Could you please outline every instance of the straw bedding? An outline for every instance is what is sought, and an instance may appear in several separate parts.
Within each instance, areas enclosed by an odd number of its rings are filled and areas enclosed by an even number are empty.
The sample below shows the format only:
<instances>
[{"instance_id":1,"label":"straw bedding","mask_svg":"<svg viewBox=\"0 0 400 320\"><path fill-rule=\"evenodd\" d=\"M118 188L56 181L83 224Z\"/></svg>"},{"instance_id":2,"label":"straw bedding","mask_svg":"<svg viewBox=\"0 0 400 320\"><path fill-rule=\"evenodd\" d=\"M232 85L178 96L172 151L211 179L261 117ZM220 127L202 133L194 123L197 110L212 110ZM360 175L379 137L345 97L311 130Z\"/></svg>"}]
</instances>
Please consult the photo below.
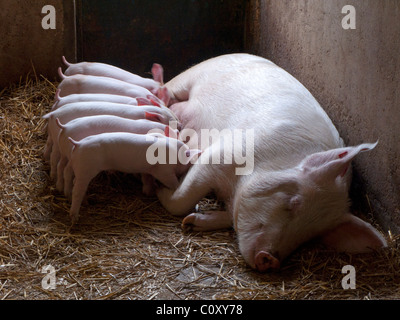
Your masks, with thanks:
<instances>
[{"instance_id":1,"label":"straw bedding","mask_svg":"<svg viewBox=\"0 0 400 320\"><path fill-rule=\"evenodd\" d=\"M68 213L70 204L64 196L58 193L49 177L49 165L44 162L42 156L46 138L46 123L41 117L48 112L53 101L56 84L34 74L33 78L22 79L19 83L0 92L0 299L387 299L400 298L399 236L386 235L390 247L379 252L363 255L350 255L331 252L316 243L306 244L290 256L278 273L259 274L248 267L239 253L234 232L230 230L206 233L184 233L180 227L181 219L169 215L160 205L157 199L142 196L140 183L130 175L117 173L107 174L103 173L93 180L87 193L87 200L81 208L82 217L77 225L71 227ZM354 265L356 272L356 289L343 290L342 285L342 266ZM49 290L42 286L42 281L48 274L41 271L47 264L55 268L55 289ZM202 201L200 208L212 208L221 205L212 196Z\"/></svg>"}]
</instances>

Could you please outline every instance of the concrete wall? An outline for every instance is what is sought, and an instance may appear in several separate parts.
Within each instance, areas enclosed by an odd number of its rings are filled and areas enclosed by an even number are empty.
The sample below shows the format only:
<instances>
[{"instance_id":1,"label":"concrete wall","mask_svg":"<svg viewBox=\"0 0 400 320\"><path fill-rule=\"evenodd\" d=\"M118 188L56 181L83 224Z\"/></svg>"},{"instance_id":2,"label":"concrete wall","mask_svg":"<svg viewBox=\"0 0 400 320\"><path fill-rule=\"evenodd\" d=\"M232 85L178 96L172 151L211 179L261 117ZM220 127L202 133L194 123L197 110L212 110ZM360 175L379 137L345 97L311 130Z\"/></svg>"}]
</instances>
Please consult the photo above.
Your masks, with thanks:
<instances>
[{"instance_id":1,"label":"concrete wall","mask_svg":"<svg viewBox=\"0 0 400 320\"><path fill-rule=\"evenodd\" d=\"M19 0L0 0L0 88L14 82L19 81L20 77L25 77L30 71L33 75L33 65L38 77L41 74L51 79L55 79L57 71L57 67L61 64L61 55L75 56L75 50L73 0L37 0L33 1ZM42 19L47 15L41 13L44 5L53 5L56 10L56 29L50 29L46 30L42 28Z\"/></svg>"},{"instance_id":2,"label":"concrete wall","mask_svg":"<svg viewBox=\"0 0 400 320\"><path fill-rule=\"evenodd\" d=\"M379 140L377 148L371 153L359 155L354 164L356 178L352 193L354 202L363 202L368 205L363 209L372 212L384 228L400 233L400 100L400 0L251 0L248 6L246 47L248 51L270 59L291 73L305 85L317 99L330 116L347 144L351 145ZM353 5L356 11L356 29L342 29L342 19L347 15L342 13L342 8L346 5Z\"/></svg>"}]
</instances>

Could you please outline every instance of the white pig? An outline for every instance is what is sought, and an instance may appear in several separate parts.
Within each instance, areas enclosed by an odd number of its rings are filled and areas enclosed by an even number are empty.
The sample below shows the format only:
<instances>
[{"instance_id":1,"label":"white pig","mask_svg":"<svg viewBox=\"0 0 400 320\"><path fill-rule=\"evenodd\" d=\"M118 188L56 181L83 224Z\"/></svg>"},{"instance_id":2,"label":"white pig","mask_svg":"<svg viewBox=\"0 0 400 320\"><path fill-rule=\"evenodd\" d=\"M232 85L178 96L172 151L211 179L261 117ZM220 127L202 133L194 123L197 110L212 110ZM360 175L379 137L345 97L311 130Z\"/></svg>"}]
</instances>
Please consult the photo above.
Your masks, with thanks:
<instances>
[{"instance_id":1,"label":"white pig","mask_svg":"<svg viewBox=\"0 0 400 320\"><path fill-rule=\"evenodd\" d=\"M193 67L179 75L166 84L172 99L182 101L170 106L183 124L182 136L186 128L194 129L195 134L199 135L201 129L254 129L254 167L252 173L247 175L236 175L237 162L216 164L200 164L217 153L223 155L223 144L212 143L190 169L177 190L161 189L156 194L166 209L176 215L187 215L200 199L212 190L226 202L227 211L213 211L189 214L183 221L183 227L201 231L233 226L238 236L239 248L244 258L250 266L262 272L279 268L282 261L301 244L315 237L321 237L327 244L341 251L362 252L386 246L386 241L371 225L349 213L348 191L351 175L351 161L361 151L371 150L375 145L369 144L345 148L342 140L330 119L307 89L287 72L264 58L246 54L232 54L213 58Z\"/></svg>"},{"instance_id":2,"label":"white pig","mask_svg":"<svg viewBox=\"0 0 400 320\"><path fill-rule=\"evenodd\" d=\"M150 132L157 132L162 134L166 133L173 138L178 138L178 130L168 129L168 126L164 124L144 119L134 120L111 115L97 115L78 118L71 121L64 125L60 122L58 118L56 120L57 124L61 130L58 137L59 160L57 166L57 180L56 187L60 192L64 190L64 169L69 160L73 145L69 142L69 137L76 141L79 141L88 136L109 132L126 132L140 134L146 134ZM148 190L149 186L145 185L143 189ZM67 186L66 190L70 190L72 188Z\"/></svg>"},{"instance_id":3,"label":"white pig","mask_svg":"<svg viewBox=\"0 0 400 320\"><path fill-rule=\"evenodd\" d=\"M90 181L101 171L114 170L129 173L142 173L149 174L169 188L176 188L179 183L178 178L187 171L190 160L198 153L196 149L193 153L184 143L179 140L162 136L159 134L150 135L152 134L143 135L128 133L114 132L116 133L104 133L87 137L78 142L70 139L74 146L71 153L71 159L66 167L65 174L66 185L70 185L71 177L75 176L72 193L72 203L70 211L70 216L73 223L76 222L79 216L79 210ZM151 163L148 154L148 148L155 147L166 150L167 159L165 163ZM169 161L171 154L175 155L180 160L173 163Z\"/></svg>"},{"instance_id":4,"label":"white pig","mask_svg":"<svg viewBox=\"0 0 400 320\"><path fill-rule=\"evenodd\" d=\"M95 94L72 94L67 96L61 97L60 94L61 90L59 89L56 90L55 101L51 109L52 112L63 106L67 104L81 102L92 102L96 101L116 103L125 104L135 106L152 105L160 107L166 110L164 112L170 113L165 105L169 102L169 97L167 92L165 92L166 88L161 88L159 91L162 100L155 96L149 95L145 98L141 97L133 98L126 96L117 95L111 94L103 94L99 93ZM48 127L48 136L45 147L44 152L44 159L49 162L52 148L52 142ZM181 125L177 124L178 128Z\"/></svg>"},{"instance_id":5,"label":"white pig","mask_svg":"<svg viewBox=\"0 0 400 320\"><path fill-rule=\"evenodd\" d=\"M99 101L117 103L126 104L130 105L137 106L138 104L137 98L131 98L133 97L111 94L105 94L99 93L89 94L91 93L85 94L72 94L62 97L60 96L61 90L57 88L55 96L55 102L52 106L51 111L55 110L66 104L80 102ZM151 101L147 99L147 104L150 105Z\"/></svg>"},{"instance_id":6,"label":"white pig","mask_svg":"<svg viewBox=\"0 0 400 320\"><path fill-rule=\"evenodd\" d=\"M57 139L60 129L56 123L56 118L59 118L60 122L64 124L74 119L81 117L97 115L114 115L135 120L138 119L145 119L172 125L176 120L175 115L167 108L162 108L154 106L142 106L138 107L116 103L104 102L93 102L81 102L68 104L61 107L56 110L45 115L43 118L48 119L48 133L50 138L51 150L50 160L51 168L51 178L56 179L56 166L59 160L58 145Z\"/></svg>"},{"instance_id":7,"label":"white pig","mask_svg":"<svg viewBox=\"0 0 400 320\"><path fill-rule=\"evenodd\" d=\"M145 97L153 95L149 90L143 87L112 78L99 76L85 75L79 74L68 76L63 75L61 68L58 68L59 74L62 80L58 87L61 91L60 96L66 96L72 94L80 94L97 93L121 95L128 96L134 98L141 97Z\"/></svg>"},{"instance_id":8,"label":"white pig","mask_svg":"<svg viewBox=\"0 0 400 320\"><path fill-rule=\"evenodd\" d=\"M152 72L154 80L152 79L144 78L138 75L134 74L122 69L108 64L95 62L82 62L74 64L69 63L64 56L62 58L64 63L68 67L65 72L65 75L68 76L79 74L97 76L108 77L120 80L129 83L143 87L147 89L153 93L156 93L163 81L163 69L161 65L155 63L152 67Z\"/></svg>"},{"instance_id":9,"label":"white pig","mask_svg":"<svg viewBox=\"0 0 400 320\"><path fill-rule=\"evenodd\" d=\"M132 105L134 106L139 105L151 105L152 103L149 99L145 98L134 98L126 96L117 95L109 94L100 94L102 93L94 94L72 94L67 96L61 97L60 94L61 90L57 88L55 96L55 101L51 109L53 111L67 104L81 102L99 101L117 103ZM46 161L50 160L50 157L52 145L52 140L49 134L45 147L44 152L44 158Z\"/></svg>"}]
</instances>

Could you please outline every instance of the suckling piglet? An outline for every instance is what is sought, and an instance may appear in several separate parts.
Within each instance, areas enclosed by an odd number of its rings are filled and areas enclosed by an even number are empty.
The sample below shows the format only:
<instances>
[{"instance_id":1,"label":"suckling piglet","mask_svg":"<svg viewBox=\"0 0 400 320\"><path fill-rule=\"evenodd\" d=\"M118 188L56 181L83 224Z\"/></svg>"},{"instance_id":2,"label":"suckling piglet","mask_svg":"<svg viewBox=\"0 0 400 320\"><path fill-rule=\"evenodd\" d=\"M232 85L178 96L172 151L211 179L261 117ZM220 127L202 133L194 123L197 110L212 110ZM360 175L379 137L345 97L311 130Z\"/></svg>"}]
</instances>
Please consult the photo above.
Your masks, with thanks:
<instances>
[{"instance_id":1,"label":"suckling piglet","mask_svg":"<svg viewBox=\"0 0 400 320\"><path fill-rule=\"evenodd\" d=\"M99 76L85 75L79 74L68 76L63 75L60 67L59 70L59 74L62 80L58 87L61 91L60 96L66 96L72 94L80 94L97 93L121 95L128 96L133 98L140 97L145 97L153 95L149 90L143 87L112 78Z\"/></svg>"},{"instance_id":2,"label":"suckling piglet","mask_svg":"<svg viewBox=\"0 0 400 320\"><path fill-rule=\"evenodd\" d=\"M99 115L95 116L88 116L75 119L65 124L61 123L57 117L56 122L61 130L58 137L58 142L59 160L57 166L57 180L56 187L60 192L64 190L67 196L70 196L71 185L64 188L64 169L69 160L73 145L69 142L69 137L76 141L79 141L89 136L109 132L124 132L140 134L146 134L152 132L157 132L163 134L166 132L170 136L176 138L178 137L178 130L174 130L167 125L157 122L151 121L144 119L133 120L112 115ZM145 191L149 186L144 186Z\"/></svg>"},{"instance_id":3,"label":"suckling piglet","mask_svg":"<svg viewBox=\"0 0 400 320\"><path fill-rule=\"evenodd\" d=\"M55 101L50 111L54 111L63 106L67 104L81 102L93 102L98 101L116 103L125 104L134 106L141 105L152 105L152 103L149 99L145 98L134 98L126 96L110 94L100 94L102 93L94 94L72 94L67 96L61 97L60 94L61 90L57 88L55 96ZM48 131L48 138L45 146L44 153L44 159L49 162L51 151L52 145L52 141L49 134L49 129Z\"/></svg>"},{"instance_id":4,"label":"suckling piglet","mask_svg":"<svg viewBox=\"0 0 400 320\"><path fill-rule=\"evenodd\" d=\"M107 77L117 79L125 82L143 87L154 93L156 93L163 81L163 69L161 65L154 63L152 69L152 74L154 79L145 78L122 69L112 65L103 63L95 62L82 62L74 64L69 63L64 56L62 58L64 63L68 67L65 72L65 76L70 76L78 74L97 76Z\"/></svg>"},{"instance_id":5,"label":"suckling piglet","mask_svg":"<svg viewBox=\"0 0 400 320\"><path fill-rule=\"evenodd\" d=\"M165 105L169 98L165 93L165 88L160 89L161 97L164 99L162 100L152 95L148 95L148 98L139 97L133 98L126 96L111 94L103 94L99 93L91 94L72 94L67 96L61 97L60 94L61 90L57 89L55 97L55 102L52 107L50 111L54 111L63 106L68 104L82 102L106 102L122 104L136 106L145 106L143 105L157 106L164 109L167 114L171 113ZM50 133L48 127L48 136L44 151L44 159L49 162L53 142L52 142ZM179 129L180 124L177 124Z\"/></svg>"},{"instance_id":6,"label":"suckling piglet","mask_svg":"<svg viewBox=\"0 0 400 320\"><path fill-rule=\"evenodd\" d=\"M157 134L152 134L142 135L138 134L115 132L117 133L104 133L87 137L78 142L70 138L70 140L73 145L70 160L65 170L65 179L66 185L70 185L70 179L75 176L72 193L72 202L70 212L70 216L73 223L78 220L80 207L90 182L100 171L114 170L129 173L142 173L149 174L158 180L168 188L176 188L179 184L178 178L188 170L188 165L192 158L200 152L197 150L190 150L182 141ZM155 150L158 150L159 156L162 149L164 151L164 160L154 159Z\"/></svg>"},{"instance_id":7,"label":"suckling piglet","mask_svg":"<svg viewBox=\"0 0 400 320\"><path fill-rule=\"evenodd\" d=\"M135 120L138 119L146 119L166 124L170 124L176 123L176 116L167 108L162 108L154 106L145 106L135 107L135 106L106 102L78 102L65 105L56 110L45 115L43 118L48 119L48 131L50 139L51 151L50 157L51 169L51 178L56 179L56 165L59 161L58 146L58 142L57 138L60 130L56 123L56 117L64 124L74 119L87 116L102 115L113 115Z\"/></svg>"},{"instance_id":8,"label":"suckling piglet","mask_svg":"<svg viewBox=\"0 0 400 320\"><path fill-rule=\"evenodd\" d=\"M72 94L62 97L60 96L61 90L57 88L55 96L55 101L51 109L53 111L61 107L66 104L80 102L100 101L107 102L126 104L136 106L139 104L136 97L134 98L127 96L111 94L96 93L92 94L89 93L85 94ZM146 99L148 105L151 105L151 100Z\"/></svg>"}]
</instances>

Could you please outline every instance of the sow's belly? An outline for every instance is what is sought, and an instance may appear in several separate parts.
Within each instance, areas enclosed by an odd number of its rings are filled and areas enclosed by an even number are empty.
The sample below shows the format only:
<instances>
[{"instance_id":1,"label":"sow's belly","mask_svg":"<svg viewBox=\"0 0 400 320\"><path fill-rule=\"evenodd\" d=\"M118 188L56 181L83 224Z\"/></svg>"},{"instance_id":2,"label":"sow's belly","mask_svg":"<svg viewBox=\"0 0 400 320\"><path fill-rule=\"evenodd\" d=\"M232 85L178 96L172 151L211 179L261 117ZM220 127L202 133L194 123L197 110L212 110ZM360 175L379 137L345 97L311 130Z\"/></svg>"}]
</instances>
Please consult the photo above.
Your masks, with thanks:
<instances>
[{"instance_id":1,"label":"sow's belly","mask_svg":"<svg viewBox=\"0 0 400 320\"><path fill-rule=\"evenodd\" d=\"M254 129L258 141L269 141L286 137L284 131L282 135L282 128L292 128L286 131L297 131L291 143L308 144L310 140L321 146L321 151L342 146L342 142L336 129L327 115L307 89L286 71L265 59L244 54L235 54L222 56L208 60L195 66L179 75L166 84L169 91L177 98L181 97L186 100L172 105L171 109L177 116L181 122L184 129L189 130L188 136L198 135L198 147L201 141L201 129L227 130Z\"/></svg>"}]
</instances>

